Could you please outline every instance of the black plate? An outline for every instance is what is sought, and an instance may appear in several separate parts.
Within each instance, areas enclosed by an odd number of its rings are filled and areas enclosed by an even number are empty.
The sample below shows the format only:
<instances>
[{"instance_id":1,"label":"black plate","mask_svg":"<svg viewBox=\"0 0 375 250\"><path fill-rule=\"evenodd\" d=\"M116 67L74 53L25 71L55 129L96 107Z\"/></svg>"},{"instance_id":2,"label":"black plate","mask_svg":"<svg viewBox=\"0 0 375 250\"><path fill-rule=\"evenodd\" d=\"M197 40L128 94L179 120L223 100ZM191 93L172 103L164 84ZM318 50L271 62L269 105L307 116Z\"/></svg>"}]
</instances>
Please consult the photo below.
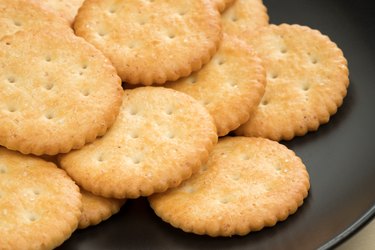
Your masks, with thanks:
<instances>
[{"instance_id":1,"label":"black plate","mask_svg":"<svg viewBox=\"0 0 375 250\"><path fill-rule=\"evenodd\" d=\"M284 222L278 223L275 227L262 230L244 237L220 238L212 238L184 233L178 229L173 228L156 217L145 199L128 201L119 214L97 226L75 232L70 239L63 244L60 249L150 249L194 249L201 248L216 249L220 248L231 249L304 249L327 248L335 245L372 216L375 212L375 116L375 11L370 1L316 0L263 0L269 11L271 23L296 23L310 26L326 34L341 47L349 63L351 85L343 106L327 125L322 126L318 131L285 143L301 157L307 166L310 174L312 187L309 197L297 213Z\"/></svg>"}]
</instances>

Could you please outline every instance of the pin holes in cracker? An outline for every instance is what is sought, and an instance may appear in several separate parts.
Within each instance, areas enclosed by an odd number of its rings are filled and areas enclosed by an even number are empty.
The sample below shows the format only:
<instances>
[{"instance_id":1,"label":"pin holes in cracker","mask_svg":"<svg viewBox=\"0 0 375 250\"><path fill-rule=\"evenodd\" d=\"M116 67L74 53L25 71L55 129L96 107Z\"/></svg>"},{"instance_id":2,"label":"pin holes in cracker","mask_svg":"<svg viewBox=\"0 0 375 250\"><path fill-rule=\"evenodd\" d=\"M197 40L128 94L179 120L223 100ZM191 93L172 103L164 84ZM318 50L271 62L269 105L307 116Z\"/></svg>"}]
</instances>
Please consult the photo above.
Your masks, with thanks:
<instances>
[{"instance_id":1,"label":"pin holes in cracker","mask_svg":"<svg viewBox=\"0 0 375 250\"><path fill-rule=\"evenodd\" d=\"M22 23L21 22L17 20L13 20L13 24L18 27L21 27L22 25Z\"/></svg>"},{"instance_id":2,"label":"pin holes in cracker","mask_svg":"<svg viewBox=\"0 0 375 250\"><path fill-rule=\"evenodd\" d=\"M26 212L25 215L25 219L30 222L34 222L38 220L40 217L40 216L34 213L30 212Z\"/></svg>"},{"instance_id":3,"label":"pin holes in cracker","mask_svg":"<svg viewBox=\"0 0 375 250\"><path fill-rule=\"evenodd\" d=\"M261 101L261 105L264 106L270 105L269 104L269 100L267 98L263 97Z\"/></svg>"},{"instance_id":4,"label":"pin holes in cracker","mask_svg":"<svg viewBox=\"0 0 375 250\"><path fill-rule=\"evenodd\" d=\"M15 77L13 76L11 76L7 78L8 82L11 83L15 83L16 81Z\"/></svg>"},{"instance_id":5,"label":"pin holes in cracker","mask_svg":"<svg viewBox=\"0 0 375 250\"><path fill-rule=\"evenodd\" d=\"M6 174L7 173L7 169L6 166L2 165L0 165L0 174Z\"/></svg>"},{"instance_id":6,"label":"pin holes in cracker","mask_svg":"<svg viewBox=\"0 0 375 250\"><path fill-rule=\"evenodd\" d=\"M307 53L309 59L312 65L313 63L314 65L318 63L318 60L316 56L315 56L310 52Z\"/></svg>"},{"instance_id":7,"label":"pin holes in cracker","mask_svg":"<svg viewBox=\"0 0 375 250\"><path fill-rule=\"evenodd\" d=\"M269 70L271 71L267 72L267 78L271 80L277 79L279 76L279 74L277 72Z\"/></svg>"},{"instance_id":8,"label":"pin holes in cracker","mask_svg":"<svg viewBox=\"0 0 375 250\"><path fill-rule=\"evenodd\" d=\"M187 79L188 82L192 84L195 84L198 80L198 78L197 73L194 73L190 75Z\"/></svg>"},{"instance_id":9,"label":"pin holes in cracker","mask_svg":"<svg viewBox=\"0 0 375 250\"><path fill-rule=\"evenodd\" d=\"M309 83L304 82L304 83L301 84L301 87L303 91L307 91L310 90L311 87Z\"/></svg>"}]
</instances>

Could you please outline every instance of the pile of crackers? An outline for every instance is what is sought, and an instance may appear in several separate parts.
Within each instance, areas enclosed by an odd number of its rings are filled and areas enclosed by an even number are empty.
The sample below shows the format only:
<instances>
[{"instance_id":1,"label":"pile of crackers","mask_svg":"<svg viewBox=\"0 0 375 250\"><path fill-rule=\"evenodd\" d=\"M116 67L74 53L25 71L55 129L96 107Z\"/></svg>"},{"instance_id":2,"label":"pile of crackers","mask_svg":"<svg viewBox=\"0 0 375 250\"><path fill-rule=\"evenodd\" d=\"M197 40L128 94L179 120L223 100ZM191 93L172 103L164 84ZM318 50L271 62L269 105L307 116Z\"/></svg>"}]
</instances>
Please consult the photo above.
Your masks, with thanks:
<instances>
[{"instance_id":1,"label":"pile of crackers","mask_svg":"<svg viewBox=\"0 0 375 250\"><path fill-rule=\"evenodd\" d=\"M76 229L98 224L118 211L126 200L147 196L154 211L164 221L187 232L217 236L245 235L284 220L301 206L310 188L309 175L301 159L278 141L291 139L316 130L334 114L343 101L349 84L347 62L337 45L318 31L305 26L286 24L270 25L266 8L260 0L50 0L0 0L0 183L0 249L51 249L63 243Z\"/></svg>"}]
</instances>

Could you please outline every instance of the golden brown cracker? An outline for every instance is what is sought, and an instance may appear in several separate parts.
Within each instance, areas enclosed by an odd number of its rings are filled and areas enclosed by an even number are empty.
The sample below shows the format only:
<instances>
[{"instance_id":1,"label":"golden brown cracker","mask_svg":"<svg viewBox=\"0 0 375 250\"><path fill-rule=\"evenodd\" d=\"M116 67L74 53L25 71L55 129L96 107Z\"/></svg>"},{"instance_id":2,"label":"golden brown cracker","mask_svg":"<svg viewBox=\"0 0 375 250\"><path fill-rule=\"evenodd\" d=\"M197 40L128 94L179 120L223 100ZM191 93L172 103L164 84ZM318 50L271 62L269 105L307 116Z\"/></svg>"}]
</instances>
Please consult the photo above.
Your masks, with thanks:
<instances>
[{"instance_id":1,"label":"golden brown cracker","mask_svg":"<svg viewBox=\"0 0 375 250\"><path fill-rule=\"evenodd\" d=\"M23 155L17 152L11 151L0 147L0 249L51 249L59 246L62 242L68 238L77 227L81 212L81 197L78 186L70 179L64 171L58 168L54 164L35 157Z\"/></svg>"},{"instance_id":2,"label":"golden brown cracker","mask_svg":"<svg viewBox=\"0 0 375 250\"><path fill-rule=\"evenodd\" d=\"M31 0L35 2L36 2L57 15L68 21L69 24L72 24L77 13L79 8L80 8L84 1L85 0Z\"/></svg>"},{"instance_id":3,"label":"golden brown cracker","mask_svg":"<svg viewBox=\"0 0 375 250\"><path fill-rule=\"evenodd\" d=\"M207 160L209 153L217 141L216 127L207 110L199 103L191 97L183 93L170 89L159 87L143 87L125 91L122 107L119 116L110 130L101 138L79 150L70 152L60 158L60 165L83 188L97 195L118 198L136 198L140 196L148 196L155 192L161 192L170 187L175 187L198 170L201 164Z\"/></svg>"},{"instance_id":4,"label":"golden brown cracker","mask_svg":"<svg viewBox=\"0 0 375 250\"><path fill-rule=\"evenodd\" d=\"M199 71L186 78L166 84L166 86L190 95L202 103L208 110L214 119L218 132L218 136L223 136L235 129L248 120L251 113L258 105L264 93L266 80L265 71L259 58L250 46L232 36L224 35L222 42L218 51L210 62Z\"/></svg>"},{"instance_id":5,"label":"golden brown cracker","mask_svg":"<svg viewBox=\"0 0 375 250\"><path fill-rule=\"evenodd\" d=\"M262 60L267 72L267 84L266 91L261 103L248 122L240 127L236 132L239 135L266 137L275 140L289 140L296 136L304 135L309 131L317 130L320 124L327 123L331 115L335 114L338 108L342 103L347 91L349 83L347 63L342 51L326 36L317 31L304 26L283 24L278 26L274 25L260 29L248 41L254 48Z\"/></svg>"},{"instance_id":6,"label":"golden brown cracker","mask_svg":"<svg viewBox=\"0 0 375 250\"><path fill-rule=\"evenodd\" d=\"M96 225L112 216L112 215L117 213L125 202L122 198L122 200L97 196L81 188L82 200L82 213L79 222L78 228L83 229L93 225Z\"/></svg>"},{"instance_id":7,"label":"golden brown cracker","mask_svg":"<svg viewBox=\"0 0 375 250\"><path fill-rule=\"evenodd\" d=\"M208 162L203 166L199 172L176 188L171 189L164 193L153 195L149 197L150 204L158 216L175 227L197 234L206 234L214 237L219 236L245 235L250 232L260 230L264 227L273 226L279 221L285 220L289 215L294 213L303 203L304 198L308 195L309 186L309 176L303 163L293 152L277 142L261 138L227 137L220 140L210 155Z\"/></svg>"},{"instance_id":8,"label":"golden brown cracker","mask_svg":"<svg viewBox=\"0 0 375 250\"><path fill-rule=\"evenodd\" d=\"M39 5L28 0L2 0L0 3L0 39L6 36L15 34L16 32L30 29L31 28L43 28L46 26L55 26L64 27L70 30L69 26L64 20L56 16L52 13L43 8Z\"/></svg>"},{"instance_id":9,"label":"golden brown cracker","mask_svg":"<svg viewBox=\"0 0 375 250\"><path fill-rule=\"evenodd\" d=\"M269 18L267 13L267 9L263 4L262 0L236 0L222 15L222 22L223 32L243 38L244 36L248 37L254 30L261 27L268 26Z\"/></svg>"},{"instance_id":10,"label":"golden brown cracker","mask_svg":"<svg viewBox=\"0 0 375 250\"><path fill-rule=\"evenodd\" d=\"M220 15L213 5L204 0L188 1L161 0L143 1L86 0L80 9L75 22L74 27L76 34L83 37L102 51L113 63L123 81L132 84L141 84L145 85L158 84L176 80L181 77L187 76L193 71L200 69L211 57L215 53L221 38L221 30Z\"/></svg>"},{"instance_id":11,"label":"golden brown cracker","mask_svg":"<svg viewBox=\"0 0 375 250\"><path fill-rule=\"evenodd\" d=\"M234 2L236 1L234 0L209 0L211 3L215 5L220 12L223 12L228 6Z\"/></svg>"},{"instance_id":12,"label":"golden brown cracker","mask_svg":"<svg viewBox=\"0 0 375 250\"><path fill-rule=\"evenodd\" d=\"M85 143L93 141L96 137L104 134L114 121L119 111L123 92L120 79L110 62L96 49L81 38L77 37L67 28L45 27L41 30L31 30L20 32L12 36L5 37L0 40L0 82L2 90L0 94L0 144L10 149L19 151L25 154L31 153L37 155L47 154L52 155L82 147Z\"/></svg>"}]
</instances>

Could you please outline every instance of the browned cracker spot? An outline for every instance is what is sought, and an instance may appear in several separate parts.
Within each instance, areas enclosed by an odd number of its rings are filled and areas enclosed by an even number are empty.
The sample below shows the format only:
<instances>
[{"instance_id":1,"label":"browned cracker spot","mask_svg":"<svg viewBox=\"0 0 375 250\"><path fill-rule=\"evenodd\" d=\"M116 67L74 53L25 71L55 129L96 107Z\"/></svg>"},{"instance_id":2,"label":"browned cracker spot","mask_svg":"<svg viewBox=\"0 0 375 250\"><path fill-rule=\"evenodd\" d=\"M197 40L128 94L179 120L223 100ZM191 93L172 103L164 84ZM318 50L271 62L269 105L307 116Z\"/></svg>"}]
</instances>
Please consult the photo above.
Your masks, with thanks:
<instances>
[{"instance_id":1,"label":"browned cracker spot","mask_svg":"<svg viewBox=\"0 0 375 250\"><path fill-rule=\"evenodd\" d=\"M60 158L60 164L81 187L97 195L118 198L136 198L140 196L148 196L155 192L164 192L167 188L177 186L199 169L200 165L207 160L209 153L217 141L216 129L213 120L206 109L199 103L191 97L175 90L158 87L143 87L125 91L122 107L119 115L111 129L101 138L79 150L70 152Z\"/></svg>"},{"instance_id":2,"label":"browned cracker spot","mask_svg":"<svg viewBox=\"0 0 375 250\"><path fill-rule=\"evenodd\" d=\"M64 19L68 21L69 24L72 24L76 15L84 0L31 0L35 2L36 2L52 12L53 12L58 15Z\"/></svg>"},{"instance_id":3,"label":"browned cracker spot","mask_svg":"<svg viewBox=\"0 0 375 250\"><path fill-rule=\"evenodd\" d=\"M341 50L326 36L322 35L319 31L311 29L305 26L283 24L279 26L273 25L261 29L248 40L261 57L267 72L267 84L266 91L261 103L248 122L240 127L236 132L239 135L266 137L275 140L289 140L296 136L304 135L309 131L317 130L320 124L327 123L331 115L335 114L347 92L347 88L349 84L347 62Z\"/></svg>"},{"instance_id":4,"label":"browned cracker spot","mask_svg":"<svg viewBox=\"0 0 375 250\"><path fill-rule=\"evenodd\" d=\"M114 199L97 196L85 190L81 189L82 199L82 213L80 218L78 228L83 229L93 225L96 225L112 216L112 215L117 213L125 202L125 200Z\"/></svg>"},{"instance_id":5,"label":"browned cracker spot","mask_svg":"<svg viewBox=\"0 0 375 250\"><path fill-rule=\"evenodd\" d=\"M31 153L37 155L47 154L52 155L82 147L85 143L93 141L96 137L105 133L108 127L112 125L119 111L123 91L121 87L121 82L110 62L96 49L81 38L77 37L67 28L46 27L41 30L37 29L20 32L12 36L5 37L0 40L0 83L2 90L0 94L0 144L10 149L19 151L25 154Z\"/></svg>"},{"instance_id":6,"label":"browned cracker spot","mask_svg":"<svg viewBox=\"0 0 375 250\"><path fill-rule=\"evenodd\" d=\"M231 36L225 35L218 51L210 62L199 71L186 78L166 84L166 86L188 94L201 102L208 110L214 119L218 132L218 136L223 136L235 129L248 120L251 113L258 105L264 93L266 80L265 71L259 58L249 46L243 42Z\"/></svg>"},{"instance_id":7,"label":"browned cracker spot","mask_svg":"<svg viewBox=\"0 0 375 250\"><path fill-rule=\"evenodd\" d=\"M245 235L252 231L256 231L268 226L273 226L279 221L285 220L289 215L294 213L303 203L304 198L308 195L309 185L309 176L303 163L293 152L277 142L261 138L228 137L220 140L210 155L207 164L203 165L200 171L178 187L171 189L164 193L152 195L149 199L150 203L157 215L170 224L187 232L217 236Z\"/></svg>"},{"instance_id":8,"label":"browned cracker spot","mask_svg":"<svg viewBox=\"0 0 375 250\"><path fill-rule=\"evenodd\" d=\"M168 81L174 81L181 77L187 76L193 71L200 69L211 57L215 53L221 37L220 15L213 5L204 0L187 1L161 0L144 1L86 0L78 13L74 26L76 34L83 37L102 51L113 63L123 81L132 84L142 84L146 85L157 84L162 84Z\"/></svg>"},{"instance_id":9,"label":"browned cracker spot","mask_svg":"<svg viewBox=\"0 0 375 250\"><path fill-rule=\"evenodd\" d=\"M8 35L12 35L19 31L26 30L33 28L42 28L46 26L59 26L69 28L66 22L62 19L56 16L48 11L37 4L33 3L29 0L2 0L0 3L0 39Z\"/></svg>"},{"instance_id":10,"label":"browned cracker spot","mask_svg":"<svg viewBox=\"0 0 375 250\"><path fill-rule=\"evenodd\" d=\"M81 197L78 187L67 175L64 171L56 167L53 163L49 163L36 157L26 156L16 152L10 151L4 148L0 148L0 249L52 249L58 246L71 235L73 231L77 228L79 218L81 214Z\"/></svg>"},{"instance_id":11,"label":"browned cracker spot","mask_svg":"<svg viewBox=\"0 0 375 250\"><path fill-rule=\"evenodd\" d=\"M222 15L223 32L243 38L243 36L248 36L255 30L260 27L268 26L269 19L266 8L263 4L262 0L236 0Z\"/></svg>"},{"instance_id":12,"label":"browned cracker spot","mask_svg":"<svg viewBox=\"0 0 375 250\"><path fill-rule=\"evenodd\" d=\"M234 2L236 1L234 0L209 0L211 3L215 5L220 12L223 12L228 6Z\"/></svg>"}]
</instances>

